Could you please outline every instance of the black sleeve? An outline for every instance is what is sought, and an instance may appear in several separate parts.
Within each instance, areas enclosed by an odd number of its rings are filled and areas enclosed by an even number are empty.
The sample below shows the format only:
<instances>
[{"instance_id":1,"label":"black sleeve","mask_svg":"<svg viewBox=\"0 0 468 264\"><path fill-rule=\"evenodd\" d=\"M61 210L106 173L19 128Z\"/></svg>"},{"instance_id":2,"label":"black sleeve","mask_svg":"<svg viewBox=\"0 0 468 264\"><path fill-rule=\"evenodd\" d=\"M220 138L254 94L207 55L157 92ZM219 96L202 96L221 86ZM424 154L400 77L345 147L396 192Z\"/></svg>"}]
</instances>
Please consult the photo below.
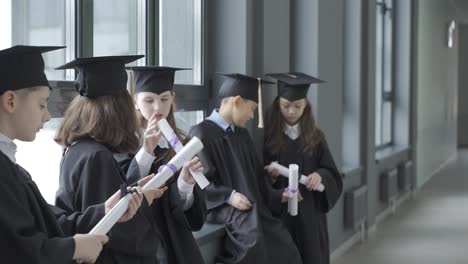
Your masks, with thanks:
<instances>
[{"instance_id":1,"label":"black sleeve","mask_svg":"<svg viewBox=\"0 0 468 264\"><path fill-rule=\"evenodd\" d=\"M188 220L190 227L191 231L199 231L203 226L206 220L207 209L205 199L205 195L204 190L203 192L197 184L194 188L194 193L193 191L194 198L194 202L191 208L190 208L184 212L185 215Z\"/></svg>"},{"instance_id":2,"label":"black sleeve","mask_svg":"<svg viewBox=\"0 0 468 264\"><path fill-rule=\"evenodd\" d=\"M63 238L61 237L49 237L45 232L40 232L36 225L37 220L28 207L29 202L27 193L23 185L7 180L18 176L13 167L2 161L2 179L0 182L0 207L3 211L0 215L0 253L3 263L35 263L39 264L54 263L71 263L75 245L72 237ZM56 223L47 222L46 225L56 225Z\"/></svg>"},{"instance_id":3,"label":"black sleeve","mask_svg":"<svg viewBox=\"0 0 468 264\"><path fill-rule=\"evenodd\" d=\"M204 195L202 190L196 185L193 190L193 196L194 200L192 205L189 209L185 210L183 209L185 202L179 195L179 191L176 183L170 185L169 190L169 196L171 209L171 213L173 217L179 225L184 227L189 230L193 231L197 231L201 229L206 219L206 205Z\"/></svg>"},{"instance_id":4,"label":"black sleeve","mask_svg":"<svg viewBox=\"0 0 468 264\"><path fill-rule=\"evenodd\" d=\"M205 140L205 136L202 128L196 126L191 129L190 134L191 136L195 136L202 140L204 147L202 151L197 154L204 168L204 174L211 184L205 188L206 200L206 205L209 210L225 205L234 190L233 188L225 185L221 182L221 178L213 160L215 154L211 151L209 143Z\"/></svg>"},{"instance_id":5,"label":"black sleeve","mask_svg":"<svg viewBox=\"0 0 468 264\"><path fill-rule=\"evenodd\" d=\"M323 185L324 185L325 189L321 196L323 200L321 204L322 204L322 209L325 213L331 210L334 206L338 200L343 190L343 183L341 175L338 170L336 166L333 158L327 144L325 137L321 142L319 146L319 168L316 172L321 176Z\"/></svg>"},{"instance_id":6,"label":"black sleeve","mask_svg":"<svg viewBox=\"0 0 468 264\"><path fill-rule=\"evenodd\" d=\"M127 172L129 169L131 163L134 158L134 155L129 153L115 153L113 156L114 158L117 162L119 166L122 171Z\"/></svg>"},{"instance_id":7,"label":"black sleeve","mask_svg":"<svg viewBox=\"0 0 468 264\"><path fill-rule=\"evenodd\" d=\"M127 182L132 185L137 185L138 180L142 179L141 178L141 172L140 174L138 163L135 157L135 155L126 153L124 154L114 154L114 157L118 163L121 169L126 175Z\"/></svg>"},{"instance_id":8,"label":"black sleeve","mask_svg":"<svg viewBox=\"0 0 468 264\"><path fill-rule=\"evenodd\" d=\"M125 183L125 175L121 170L111 153L103 151L98 151L89 156L85 162L78 168L71 166L75 170L67 175L79 175L79 179L76 190L73 189L72 177L63 177L61 184L70 189L61 192L57 197L57 206L67 211L76 207L77 211L85 212L88 207L96 204L103 203L120 188L120 184ZM154 246L149 243L143 247L136 248L136 245L142 245L141 241L151 234L151 225L146 213L149 210L146 202L143 202L141 207L132 219L124 223L117 223L108 234L110 241L105 247L130 254L137 254L134 252L147 252ZM67 168L63 165L62 170Z\"/></svg>"},{"instance_id":9,"label":"black sleeve","mask_svg":"<svg viewBox=\"0 0 468 264\"><path fill-rule=\"evenodd\" d=\"M90 206L83 212L75 212L70 214L63 210L55 206L50 205L51 209L55 215L58 223L66 235L73 235L77 233L89 233L94 226L104 217L105 213L105 207L103 203L94 206Z\"/></svg>"},{"instance_id":10,"label":"black sleeve","mask_svg":"<svg viewBox=\"0 0 468 264\"><path fill-rule=\"evenodd\" d=\"M259 166L257 170L257 174L259 175L259 187L263 194L266 198L266 203L274 215L280 215L284 210L284 205L282 202L282 196L284 189L283 187L275 185L271 176L263 167L267 165L273 161L275 157L268 152L264 146L263 157L264 164L261 164L257 157ZM254 143L250 137L248 137L249 143L248 143L253 149Z\"/></svg>"},{"instance_id":11,"label":"black sleeve","mask_svg":"<svg viewBox=\"0 0 468 264\"><path fill-rule=\"evenodd\" d=\"M62 164L59 190L56 197L56 205L61 209L69 213L73 213L76 211L85 211L89 206L103 203L120 188L120 184L125 183L121 175L120 168L115 166L115 161L112 156L108 153L101 151L92 154L81 164L75 165L75 161L69 160L65 160L63 166Z\"/></svg>"}]
</instances>

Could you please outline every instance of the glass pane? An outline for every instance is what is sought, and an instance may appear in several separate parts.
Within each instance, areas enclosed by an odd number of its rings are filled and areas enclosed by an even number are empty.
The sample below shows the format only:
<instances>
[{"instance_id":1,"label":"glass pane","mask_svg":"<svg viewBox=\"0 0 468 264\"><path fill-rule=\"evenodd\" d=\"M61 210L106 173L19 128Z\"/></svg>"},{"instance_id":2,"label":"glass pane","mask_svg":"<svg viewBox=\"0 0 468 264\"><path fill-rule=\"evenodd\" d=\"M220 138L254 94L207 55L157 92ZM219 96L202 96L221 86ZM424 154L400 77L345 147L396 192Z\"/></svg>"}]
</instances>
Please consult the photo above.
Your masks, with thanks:
<instances>
[{"instance_id":1,"label":"glass pane","mask_svg":"<svg viewBox=\"0 0 468 264\"><path fill-rule=\"evenodd\" d=\"M383 79L383 52L384 46L383 48L384 22L383 24L384 18L382 12L382 6L377 5L376 12L376 53L375 82L375 142L376 146L382 145L382 101ZM379 3L379 1L376 2Z\"/></svg>"},{"instance_id":2,"label":"glass pane","mask_svg":"<svg viewBox=\"0 0 468 264\"><path fill-rule=\"evenodd\" d=\"M58 188L59 182L59 175L60 163L62 155L62 147L56 143L53 139L58 129L62 119L54 118L45 124L43 129L36 135L36 139L32 142L25 142L14 140L18 147L16 156L18 164L25 168L31 175L38 186L42 195L48 203L53 204L55 203L55 194Z\"/></svg>"},{"instance_id":3,"label":"glass pane","mask_svg":"<svg viewBox=\"0 0 468 264\"><path fill-rule=\"evenodd\" d=\"M73 18L71 9L74 1L70 0L17 0L13 1L5 0L1 0L1 13L10 11L11 15L1 16L2 22L1 27L6 36L2 34L2 47L13 45L36 45L59 46L67 46L67 49L60 50L43 54L46 66L45 71L49 80L61 80L65 79L66 71L57 71L53 68L59 66L72 58L74 47L74 40L72 32L74 28ZM67 76L68 79L74 76ZM5 28L10 26L10 30ZM4 6L7 9L3 10Z\"/></svg>"},{"instance_id":4,"label":"glass pane","mask_svg":"<svg viewBox=\"0 0 468 264\"><path fill-rule=\"evenodd\" d=\"M11 1L13 0L1 0L0 3L0 35L2 36L0 39L0 50L8 48L12 46L12 18Z\"/></svg>"},{"instance_id":5,"label":"glass pane","mask_svg":"<svg viewBox=\"0 0 468 264\"><path fill-rule=\"evenodd\" d=\"M382 126L382 144L386 144L391 143L392 139L392 123L393 125L392 118L392 102L385 102L383 105Z\"/></svg>"},{"instance_id":6,"label":"glass pane","mask_svg":"<svg viewBox=\"0 0 468 264\"><path fill-rule=\"evenodd\" d=\"M187 134L189 133L191 127L203 121L204 119L204 111L199 110L201 111L184 111L174 112L177 127L183 131Z\"/></svg>"},{"instance_id":7,"label":"glass pane","mask_svg":"<svg viewBox=\"0 0 468 264\"><path fill-rule=\"evenodd\" d=\"M381 103L379 104L376 103L376 111L375 116L376 120L375 125L375 145L378 146L382 145L382 105Z\"/></svg>"},{"instance_id":8,"label":"glass pane","mask_svg":"<svg viewBox=\"0 0 468 264\"><path fill-rule=\"evenodd\" d=\"M144 18L144 10L141 0L130 1L128 0L100 0L98 1L93 1L93 56L100 56L145 54L144 40L141 36L141 32L144 32L144 24L141 23L141 18ZM144 58L138 61L137 65L144 65Z\"/></svg>"},{"instance_id":9,"label":"glass pane","mask_svg":"<svg viewBox=\"0 0 468 264\"><path fill-rule=\"evenodd\" d=\"M201 0L160 0L160 44L159 64L165 66L169 66L185 68L191 68L192 70L178 72L176 76L176 83L187 84L201 84L202 66L201 54L202 50L202 20L201 16L202 4Z\"/></svg>"},{"instance_id":10,"label":"glass pane","mask_svg":"<svg viewBox=\"0 0 468 264\"><path fill-rule=\"evenodd\" d=\"M389 92L393 91L392 90L392 52L393 54L392 36L393 32L392 28L392 18L393 14L391 12L387 12L384 18L384 37L383 35L384 60L383 64L384 70L384 81L383 79L384 87L384 91ZM392 1L386 0L387 8L392 8Z\"/></svg>"}]
</instances>

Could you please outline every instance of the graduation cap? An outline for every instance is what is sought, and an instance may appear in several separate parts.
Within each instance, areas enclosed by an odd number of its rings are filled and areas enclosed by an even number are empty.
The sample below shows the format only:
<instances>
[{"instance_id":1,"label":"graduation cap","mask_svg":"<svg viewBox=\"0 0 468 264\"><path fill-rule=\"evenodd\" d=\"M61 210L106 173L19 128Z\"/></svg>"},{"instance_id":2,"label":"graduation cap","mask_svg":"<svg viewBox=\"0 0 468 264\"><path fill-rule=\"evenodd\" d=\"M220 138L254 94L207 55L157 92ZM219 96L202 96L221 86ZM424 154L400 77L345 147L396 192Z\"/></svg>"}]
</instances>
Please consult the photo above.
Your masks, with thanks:
<instances>
[{"instance_id":1,"label":"graduation cap","mask_svg":"<svg viewBox=\"0 0 468 264\"><path fill-rule=\"evenodd\" d=\"M42 55L42 53L64 48L63 46L59 47L49 46L23 46L19 45L6 49L0 51L0 96L7 90L17 90L37 86L49 86L47 78L44 72L44 61Z\"/></svg>"},{"instance_id":2,"label":"graduation cap","mask_svg":"<svg viewBox=\"0 0 468 264\"><path fill-rule=\"evenodd\" d=\"M126 90L127 78L127 73L125 69L125 64L129 63L144 57L143 55L132 55L128 56L114 56L96 57L78 58L63 65L55 69L77 69L77 76L75 82L75 87L81 96L92 97L96 97L115 94Z\"/></svg>"},{"instance_id":3,"label":"graduation cap","mask_svg":"<svg viewBox=\"0 0 468 264\"><path fill-rule=\"evenodd\" d=\"M264 84L272 84L272 82L264 80L260 78L256 78L241 74L235 73L233 74L220 74L225 77L225 78L220 88L219 93L219 97L222 98L234 96L240 96L245 99L253 101L257 103L259 102L259 88Z\"/></svg>"},{"instance_id":4,"label":"graduation cap","mask_svg":"<svg viewBox=\"0 0 468 264\"><path fill-rule=\"evenodd\" d=\"M325 82L321 80L303 73L297 72L293 72L291 73L286 73L266 74L266 75L278 80L278 95L290 101L295 101L307 97L308 90L310 85L316 83L321 83Z\"/></svg>"},{"instance_id":5,"label":"graduation cap","mask_svg":"<svg viewBox=\"0 0 468 264\"><path fill-rule=\"evenodd\" d=\"M136 94L142 92L150 92L154 93L159 94L163 93L167 91L172 91L174 86L175 72L179 70L191 70L187 68L179 68L160 66L142 66L140 67L127 67L127 69L131 70L132 80L134 83L134 93Z\"/></svg>"},{"instance_id":6,"label":"graduation cap","mask_svg":"<svg viewBox=\"0 0 468 264\"><path fill-rule=\"evenodd\" d=\"M260 78L256 78L241 74L235 73L233 74L220 74L226 78L221 85L219 92L219 97L222 98L234 96L240 96L245 99L247 99L258 103L259 119L259 123L258 127L263 128L263 116L261 86L264 84L272 84L272 82L264 80Z\"/></svg>"}]
</instances>

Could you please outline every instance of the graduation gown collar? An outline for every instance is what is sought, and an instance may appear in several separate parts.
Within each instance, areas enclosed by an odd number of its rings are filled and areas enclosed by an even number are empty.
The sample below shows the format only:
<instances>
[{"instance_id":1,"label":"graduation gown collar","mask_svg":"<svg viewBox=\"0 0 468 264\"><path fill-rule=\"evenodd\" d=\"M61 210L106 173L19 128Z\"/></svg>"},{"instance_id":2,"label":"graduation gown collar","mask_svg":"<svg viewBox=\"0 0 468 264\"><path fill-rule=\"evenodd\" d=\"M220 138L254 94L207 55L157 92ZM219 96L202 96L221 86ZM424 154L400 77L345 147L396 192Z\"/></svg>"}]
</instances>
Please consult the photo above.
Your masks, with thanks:
<instances>
[{"instance_id":1,"label":"graduation gown collar","mask_svg":"<svg viewBox=\"0 0 468 264\"><path fill-rule=\"evenodd\" d=\"M12 162L16 164L16 160L15 156L17 149L17 145L11 139L4 135L5 134L0 133L0 151L2 151Z\"/></svg>"},{"instance_id":2,"label":"graduation gown collar","mask_svg":"<svg viewBox=\"0 0 468 264\"><path fill-rule=\"evenodd\" d=\"M228 128L231 128L231 131L234 132L235 130L235 125L228 123L219 113L217 109L214 109L209 117L207 117L207 120L209 120L213 122L225 131L227 131Z\"/></svg>"},{"instance_id":3,"label":"graduation gown collar","mask_svg":"<svg viewBox=\"0 0 468 264\"><path fill-rule=\"evenodd\" d=\"M301 131L299 123L298 123L293 126L286 124L285 125L283 129L283 131L290 139L295 140L301 135Z\"/></svg>"}]
</instances>

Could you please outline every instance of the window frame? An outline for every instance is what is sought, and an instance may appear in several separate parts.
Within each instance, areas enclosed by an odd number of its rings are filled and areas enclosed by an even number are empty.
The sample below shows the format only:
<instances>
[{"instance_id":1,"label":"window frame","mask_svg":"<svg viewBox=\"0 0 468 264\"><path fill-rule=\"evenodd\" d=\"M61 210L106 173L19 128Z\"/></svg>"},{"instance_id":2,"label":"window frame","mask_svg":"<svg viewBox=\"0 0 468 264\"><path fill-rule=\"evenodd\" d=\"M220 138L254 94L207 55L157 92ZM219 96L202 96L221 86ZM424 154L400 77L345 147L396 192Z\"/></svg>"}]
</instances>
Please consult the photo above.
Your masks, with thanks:
<instances>
[{"instance_id":1,"label":"window frame","mask_svg":"<svg viewBox=\"0 0 468 264\"><path fill-rule=\"evenodd\" d=\"M200 84L176 84L175 87L177 97L194 99L194 103L188 101L183 99L178 102L179 109L192 110L198 109L207 112L210 108L210 89L207 82L208 78L206 71L207 58L206 57L206 14L206 0L198 0L201 6L199 10L201 18L200 33L200 43L201 47L200 56ZM138 32L139 43L144 43L144 47L138 47L145 55L146 60L145 65L157 65L159 62L159 40L160 36L159 31L159 12L160 0L145 0L138 3L145 3L138 6L138 21L139 25L144 25L145 29L144 32ZM68 0L74 3L67 12L71 12L74 16L75 21L73 29L75 39L72 51L76 54L76 57L86 57L93 56L93 0ZM72 76L68 79L62 80L51 80L50 84L53 89L73 89L74 85L73 78L74 74L74 70L67 70L67 76ZM199 95L206 96L201 99ZM72 59L70 54L70 60Z\"/></svg>"}]
</instances>

